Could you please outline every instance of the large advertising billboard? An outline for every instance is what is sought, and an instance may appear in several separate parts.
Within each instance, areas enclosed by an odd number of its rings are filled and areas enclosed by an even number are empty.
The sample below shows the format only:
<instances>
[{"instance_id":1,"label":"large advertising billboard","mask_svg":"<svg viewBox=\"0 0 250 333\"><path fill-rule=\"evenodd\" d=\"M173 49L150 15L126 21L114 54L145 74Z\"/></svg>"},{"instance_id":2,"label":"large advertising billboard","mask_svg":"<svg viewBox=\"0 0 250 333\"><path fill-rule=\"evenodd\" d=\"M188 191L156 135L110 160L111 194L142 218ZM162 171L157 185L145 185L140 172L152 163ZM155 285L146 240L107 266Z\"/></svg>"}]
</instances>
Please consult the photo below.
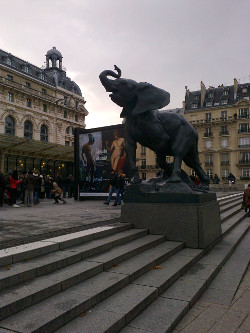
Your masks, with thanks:
<instances>
[{"instance_id":1,"label":"large advertising billboard","mask_svg":"<svg viewBox=\"0 0 250 333\"><path fill-rule=\"evenodd\" d=\"M124 125L115 125L113 126L84 130L82 129L76 129L75 134L75 178L77 186L75 196L79 199L89 197L99 197L106 196L109 190L109 179L111 170L122 174L127 180L129 176L129 172L128 161L126 156L124 138Z\"/></svg>"}]
</instances>

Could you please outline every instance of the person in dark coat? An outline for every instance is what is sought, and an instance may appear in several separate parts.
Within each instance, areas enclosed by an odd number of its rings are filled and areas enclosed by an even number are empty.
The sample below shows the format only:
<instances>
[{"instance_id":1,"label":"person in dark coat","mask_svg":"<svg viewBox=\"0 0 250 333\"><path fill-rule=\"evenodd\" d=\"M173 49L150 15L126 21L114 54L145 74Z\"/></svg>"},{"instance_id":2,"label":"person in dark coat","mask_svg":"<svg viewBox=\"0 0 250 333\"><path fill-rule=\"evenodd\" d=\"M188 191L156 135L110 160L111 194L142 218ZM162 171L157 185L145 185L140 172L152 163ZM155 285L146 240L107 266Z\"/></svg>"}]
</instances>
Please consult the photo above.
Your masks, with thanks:
<instances>
[{"instance_id":1,"label":"person in dark coat","mask_svg":"<svg viewBox=\"0 0 250 333\"><path fill-rule=\"evenodd\" d=\"M250 217L250 184L248 184L248 187L244 190L243 197L243 201L245 209L245 211L246 213L248 209L248 215L246 216Z\"/></svg>"},{"instance_id":2,"label":"person in dark coat","mask_svg":"<svg viewBox=\"0 0 250 333\"><path fill-rule=\"evenodd\" d=\"M109 178L110 185L110 189L109 194L107 199L104 203L104 204L109 205L110 202L112 198L113 193L116 192L116 188L117 178L118 177L116 172L112 169L110 173L110 180Z\"/></svg>"},{"instance_id":3,"label":"person in dark coat","mask_svg":"<svg viewBox=\"0 0 250 333\"><path fill-rule=\"evenodd\" d=\"M28 204L28 197L31 206L34 206L33 199L34 190L35 186L35 177L33 176L33 172L30 170L24 180L25 189L25 193L24 206L27 206Z\"/></svg>"},{"instance_id":4,"label":"person in dark coat","mask_svg":"<svg viewBox=\"0 0 250 333\"><path fill-rule=\"evenodd\" d=\"M4 179L4 175L0 169L0 207L4 206L3 205L4 199L4 192L7 182L5 178Z\"/></svg>"},{"instance_id":5,"label":"person in dark coat","mask_svg":"<svg viewBox=\"0 0 250 333\"><path fill-rule=\"evenodd\" d=\"M125 183L125 174L122 173L122 170L119 170L118 173L116 185L116 191L117 189L116 195L116 199L114 204L112 205L114 206L121 205L121 201L124 189Z\"/></svg>"}]
</instances>

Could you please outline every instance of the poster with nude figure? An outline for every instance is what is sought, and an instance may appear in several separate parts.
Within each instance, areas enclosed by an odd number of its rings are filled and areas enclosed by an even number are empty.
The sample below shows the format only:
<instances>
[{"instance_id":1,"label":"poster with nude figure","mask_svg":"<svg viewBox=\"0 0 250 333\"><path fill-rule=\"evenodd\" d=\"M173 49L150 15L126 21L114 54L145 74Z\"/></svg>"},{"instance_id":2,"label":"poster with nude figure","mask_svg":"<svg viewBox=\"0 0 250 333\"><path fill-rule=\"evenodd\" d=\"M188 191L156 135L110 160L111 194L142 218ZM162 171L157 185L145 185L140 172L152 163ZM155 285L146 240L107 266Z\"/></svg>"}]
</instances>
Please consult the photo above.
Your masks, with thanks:
<instances>
[{"instance_id":1,"label":"poster with nude figure","mask_svg":"<svg viewBox=\"0 0 250 333\"><path fill-rule=\"evenodd\" d=\"M76 180L78 184L78 197L99 196L106 196L109 190L109 179L111 170L112 170L123 175L126 181L128 180L129 174L128 160L127 159L125 150L124 129L123 125L117 125L106 127L86 130L76 129L75 154L77 150L77 155L75 159Z\"/></svg>"}]
</instances>

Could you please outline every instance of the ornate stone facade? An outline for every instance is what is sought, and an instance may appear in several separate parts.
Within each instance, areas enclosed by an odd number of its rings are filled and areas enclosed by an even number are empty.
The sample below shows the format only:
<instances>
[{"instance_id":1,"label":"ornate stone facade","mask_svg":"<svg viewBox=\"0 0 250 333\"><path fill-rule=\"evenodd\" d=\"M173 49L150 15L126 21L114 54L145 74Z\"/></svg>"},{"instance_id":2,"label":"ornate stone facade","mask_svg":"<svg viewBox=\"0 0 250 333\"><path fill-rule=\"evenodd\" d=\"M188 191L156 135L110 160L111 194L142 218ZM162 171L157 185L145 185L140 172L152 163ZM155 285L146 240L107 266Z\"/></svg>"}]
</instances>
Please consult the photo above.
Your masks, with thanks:
<instances>
[{"instance_id":1,"label":"ornate stone facade","mask_svg":"<svg viewBox=\"0 0 250 333\"><path fill-rule=\"evenodd\" d=\"M85 107L85 100L78 85L65 75L66 73L62 66L62 55L55 47L46 53L46 68L40 68L29 63L7 52L0 50L0 135L8 135L10 142L14 137L25 138L26 148L22 150L23 156L16 152L14 146L7 149L0 144L0 169L6 169L6 156L13 155L17 155L20 160L25 156L30 158L30 152L27 146L27 142L30 142L30 146L34 147L34 142L39 141L39 149L42 151L40 143L44 142L43 156L45 151L54 144L61 148L62 154L51 159L57 160L59 156L62 161L73 161L74 128L78 127L85 128L85 118L88 113ZM67 153L64 157L63 150L64 145L72 147L72 155L67 149ZM33 156L37 159L37 153Z\"/></svg>"}]
</instances>

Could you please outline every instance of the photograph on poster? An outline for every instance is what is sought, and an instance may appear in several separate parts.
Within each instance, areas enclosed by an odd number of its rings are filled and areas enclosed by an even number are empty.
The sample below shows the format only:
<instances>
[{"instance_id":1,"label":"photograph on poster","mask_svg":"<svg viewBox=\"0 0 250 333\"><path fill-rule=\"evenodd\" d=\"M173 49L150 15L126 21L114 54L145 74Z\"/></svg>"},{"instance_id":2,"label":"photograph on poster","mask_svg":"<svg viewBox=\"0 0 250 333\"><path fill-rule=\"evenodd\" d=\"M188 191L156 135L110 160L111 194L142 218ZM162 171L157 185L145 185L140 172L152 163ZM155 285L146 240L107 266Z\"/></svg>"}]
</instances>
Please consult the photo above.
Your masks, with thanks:
<instances>
[{"instance_id":1,"label":"photograph on poster","mask_svg":"<svg viewBox=\"0 0 250 333\"><path fill-rule=\"evenodd\" d=\"M107 127L96 131L89 131L86 133L79 134L79 188L80 192L94 193L107 193L109 189L109 179L111 170L123 175L126 180L129 174L128 162L126 156L124 138L124 127L112 128Z\"/></svg>"}]
</instances>

